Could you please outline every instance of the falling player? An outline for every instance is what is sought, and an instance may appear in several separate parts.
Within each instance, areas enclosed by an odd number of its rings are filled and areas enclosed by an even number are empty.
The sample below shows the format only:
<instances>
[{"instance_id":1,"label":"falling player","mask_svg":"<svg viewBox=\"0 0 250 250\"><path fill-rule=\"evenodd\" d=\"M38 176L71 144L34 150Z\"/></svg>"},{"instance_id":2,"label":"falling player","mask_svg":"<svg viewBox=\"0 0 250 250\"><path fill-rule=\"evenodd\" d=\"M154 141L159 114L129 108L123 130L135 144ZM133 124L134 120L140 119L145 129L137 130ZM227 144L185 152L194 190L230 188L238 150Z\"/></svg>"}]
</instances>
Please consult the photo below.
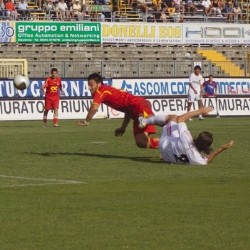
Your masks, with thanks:
<instances>
[{"instance_id":1,"label":"falling player","mask_svg":"<svg viewBox=\"0 0 250 250\"><path fill-rule=\"evenodd\" d=\"M42 86L42 91L45 96L45 105L43 117L43 126L46 127L47 123L47 118L49 110L53 111L53 126L55 127L59 127L58 120L58 113L60 96L59 91L63 94L61 79L58 75L58 71L56 68L52 68L51 71L51 77L47 78L45 82Z\"/></svg>"},{"instance_id":2,"label":"falling player","mask_svg":"<svg viewBox=\"0 0 250 250\"><path fill-rule=\"evenodd\" d=\"M197 137L193 139L185 123L185 121L195 116L209 113L213 109L210 107L206 107L200 109L196 111L189 112L180 116L173 115L161 116L154 116L147 118L139 117L139 126L143 128L144 127L153 124L163 126L163 130L161 136L159 140L159 146L160 152L164 161L168 163L183 164L192 164L205 165L210 162L219 154L233 145L235 141L231 141L223 145L216 150L212 152L211 146L213 142L213 135L209 132L205 131L200 133Z\"/></svg>"},{"instance_id":3,"label":"falling player","mask_svg":"<svg viewBox=\"0 0 250 250\"><path fill-rule=\"evenodd\" d=\"M88 125L97 111L101 103L103 103L112 108L121 112L125 113L124 119L121 126L115 130L115 136L122 136L124 133L131 119L133 120L133 130L135 141L137 146L141 148L158 148L158 138L153 138L148 135L157 133L154 125L149 125L144 128L139 128L138 119L140 115L147 117L154 115L152 111L150 103L145 99L141 97L135 96L122 90L117 89L113 87L103 84L103 80L102 76L96 73L94 73L88 76L88 87L93 97L93 102L84 121L81 121L77 124L83 126Z\"/></svg>"}]
</instances>

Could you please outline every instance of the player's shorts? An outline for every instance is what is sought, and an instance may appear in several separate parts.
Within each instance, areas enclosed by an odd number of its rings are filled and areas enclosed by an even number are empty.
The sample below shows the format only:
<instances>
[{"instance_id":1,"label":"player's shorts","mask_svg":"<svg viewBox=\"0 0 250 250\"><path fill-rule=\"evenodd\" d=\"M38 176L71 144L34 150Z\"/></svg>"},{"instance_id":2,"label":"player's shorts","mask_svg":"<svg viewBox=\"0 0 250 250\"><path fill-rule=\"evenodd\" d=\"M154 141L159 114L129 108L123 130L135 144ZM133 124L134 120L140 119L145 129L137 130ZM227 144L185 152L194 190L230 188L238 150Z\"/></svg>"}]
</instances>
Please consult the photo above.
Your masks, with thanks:
<instances>
[{"instance_id":1,"label":"player's shorts","mask_svg":"<svg viewBox=\"0 0 250 250\"><path fill-rule=\"evenodd\" d=\"M188 130L186 125L184 122L180 123L176 123L175 121L170 121L172 122L167 123L163 128L162 134L159 141L159 149L164 161L171 163L192 164L207 165L207 158L202 156L198 151L193 142L192 136Z\"/></svg>"},{"instance_id":2,"label":"player's shorts","mask_svg":"<svg viewBox=\"0 0 250 250\"><path fill-rule=\"evenodd\" d=\"M135 98L131 103L131 108L132 119L134 120L133 125L133 130L134 136L135 136L142 133L154 134L156 133L156 129L155 125L148 125L144 128L143 129L139 128L138 118L141 116L145 117L146 118L154 115L154 114L151 108L151 103L147 100L141 97L137 97L139 98Z\"/></svg>"},{"instance_id":3,"label":"player's shorts","mask_svg":"<svg viewBox=\"0 0 250 250\"><path fill-rule=\"evenodd\" d=\"M59 107L59 97L47 98L45 96L45 110L52 110L56 108L58 109Z\"/></svg>"},{"instance_id":4,"label":"player's shorts","mask_svg":"<svg viewBox=\"0 0 250 250\"><path fill-rule=\"evenodd\" d=\"M190 89L188 93L188 102L192 102L196 101L201 100L201 95L200 90L199 92L198 90L196 95L192 89Z\"/></svg>"},{"instance_id":5,"label":"player's shorts","mask_svg":"<svg viewBox=\"0 0 250 250\"><path fill-rule=\"evenodd\" d=\"M175 159L174 154L175 148L179 147L176 145L180 145L180 139L182 136L182 143L184 139L185 141L186 139L186 134L183 134L187 131L187 127L185 123L178 123L174 121L169 121L163 128L162 133L160 137L159 144L159 149L164 161L169 162L175 162ZM192 140L192 137L189 139ZM187 139L187 144L188 142L188 140Z\"/></svg>"}]
</instances>

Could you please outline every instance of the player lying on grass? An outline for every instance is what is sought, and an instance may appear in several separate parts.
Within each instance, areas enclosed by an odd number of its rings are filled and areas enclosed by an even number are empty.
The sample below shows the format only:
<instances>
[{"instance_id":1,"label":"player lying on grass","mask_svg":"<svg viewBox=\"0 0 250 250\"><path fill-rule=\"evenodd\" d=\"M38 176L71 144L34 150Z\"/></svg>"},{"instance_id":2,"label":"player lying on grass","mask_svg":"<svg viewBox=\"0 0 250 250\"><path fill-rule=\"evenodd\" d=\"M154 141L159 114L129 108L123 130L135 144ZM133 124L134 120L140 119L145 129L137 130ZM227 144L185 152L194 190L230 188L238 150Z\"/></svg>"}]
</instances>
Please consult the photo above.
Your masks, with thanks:
<instances>
[{"instance_id":1,"label":"player lying on grass","mask_svg":"<svg viewBox=\"0 0 250 250\"><path fill-rule=\"evenodd\" d=\"M211 147L213 140L213 135L209 132L201 132L197 137L193 139L191 135L186 126L185 121L195 116L200 115L204 115L212 111L212 107L205 107L195 111L186 113L182 115L178 116L174 115L160 116L154 116L147 118L139 117L139 126L144 127L150 124L154 124L156 125L163 126L163 130L159 142L159 149L164 161L168 163L189 164L196 164L205 165L210 162L219 154L233 145L235 141L231 141L221 146L216 150L212 152Z\"/></svg>"},{"instance_id":2,"label":"player lying on grass","mask_svg":"<svg viewBox=\"0 0 250 250\"><path fill-rule=\"evenodd\" d=\"M135 141L137 146L141 148L158 148L158 143L159 139L148 136L156 133L156 129L154 125L148 125L143 128L139 128L138 119L143 113L143 117L148 117L154 115L151 108L150 102L145 99L141 97L135 96L129 93L119 89L103 84L103 80L102 76L96 73L94 73L88 76L88 87L93 97L93 102L84 121L80 121L78 125L84 126L89 124L95 114L98 110L99 106L103 103L112 108L121 112L125 112L125 116L121 126L115 130L115 136L122 136L124 133L131 119L133 120L133 130Z\"/></svg>"}]
</instances>

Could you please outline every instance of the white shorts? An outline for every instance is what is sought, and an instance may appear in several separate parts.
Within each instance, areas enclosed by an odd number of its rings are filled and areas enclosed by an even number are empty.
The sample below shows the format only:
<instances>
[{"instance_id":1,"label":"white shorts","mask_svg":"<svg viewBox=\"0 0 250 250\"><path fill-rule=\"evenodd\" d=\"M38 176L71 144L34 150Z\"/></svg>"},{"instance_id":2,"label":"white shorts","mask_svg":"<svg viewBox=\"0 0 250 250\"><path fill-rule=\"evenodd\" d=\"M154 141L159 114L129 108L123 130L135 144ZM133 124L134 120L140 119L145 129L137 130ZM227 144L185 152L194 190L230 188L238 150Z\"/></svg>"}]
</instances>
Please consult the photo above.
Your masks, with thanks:
<instances>
[{"instance_id":1,"label":"white shorts","mask_svg":"<svg viewBox=\"0 0 250 250\"><path fill-rule=\"evenodd\" d=\"M197 92L197 93L196 95L192 89L190 89L188 93L188 102L192 102L196 101L201 100L201 95L200 90L196 90Z\"/></svg>"},{"instance_id":2,"label":"white shorts","mask_svg":"<svg viewBox=\"0 0 250 250\"><path fill-rule=\"evenodd\" d=\"M159 149L164 161L169 162L176 162L174 155L177 153L175 152L180 150L180 138L182 134L186 131L187 131L187 127L185 123L177 123L173 121L171 121L164 126L162 132L159 142ZM186 138L182 138L183 141ZM187 143L189 143L188 140Z\"/></svg>"}]
</instances>

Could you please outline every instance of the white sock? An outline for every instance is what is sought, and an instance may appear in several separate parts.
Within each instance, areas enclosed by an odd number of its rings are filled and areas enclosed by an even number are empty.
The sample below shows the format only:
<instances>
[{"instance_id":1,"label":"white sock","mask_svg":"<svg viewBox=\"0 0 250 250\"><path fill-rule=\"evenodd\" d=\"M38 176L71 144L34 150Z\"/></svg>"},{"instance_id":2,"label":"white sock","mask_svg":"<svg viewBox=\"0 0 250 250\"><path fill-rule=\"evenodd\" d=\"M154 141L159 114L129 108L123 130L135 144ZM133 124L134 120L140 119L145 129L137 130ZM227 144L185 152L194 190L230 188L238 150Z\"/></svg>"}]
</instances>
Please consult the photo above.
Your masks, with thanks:
<instances>
[{"instance_id":1,"label":"white sock","mask_svg":"<svg viewBox=\"0 0 250 250\"><path fill-rule=\"evenodd\" d=\"M166 123L166 116L164 115L160 115L156 116L152 116L146 119L145 120L147 125L150 124L158 125L160 126L164 126Z\"/></svg>"}]
</instances>

